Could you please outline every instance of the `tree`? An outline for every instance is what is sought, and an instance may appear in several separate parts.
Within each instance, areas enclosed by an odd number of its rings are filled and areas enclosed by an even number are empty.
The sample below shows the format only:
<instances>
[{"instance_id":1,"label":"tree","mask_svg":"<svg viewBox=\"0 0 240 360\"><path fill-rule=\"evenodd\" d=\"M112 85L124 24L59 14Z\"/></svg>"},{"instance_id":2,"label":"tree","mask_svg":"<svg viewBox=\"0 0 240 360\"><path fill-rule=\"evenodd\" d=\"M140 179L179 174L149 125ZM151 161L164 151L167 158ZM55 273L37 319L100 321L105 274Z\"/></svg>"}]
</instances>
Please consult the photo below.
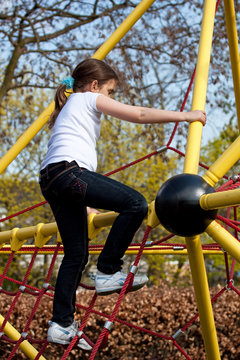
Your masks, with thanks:
<instances>
[{"instance_id":1,"label":"tree","mask_svg":"<svg viewBox=\"0 0 240 360\"><path fill-rule=\"evenodd\" d=\"M3 100L4 108L0 108L0 120L1 132L0 137L1 141L0 156L3 156L11 146L13 146L18 138L44 109L47 105L48 101L48 94L41 89L35 89L31 90L22 88L14 91L10 91L6 99ZM25 177L25 176L37 179L42 156L46 150L46 145L49 134L47 131L47 126L28 145L18 156L8 169L9 172L19 176L19 180Z\"/></svg>"},{"instance_id":2,"label":"tree","mask_svg":"<svg viewBox=\"0 0 240 360\"><path fill-rule=\"evenodd\" d=\"M7 64L2 85L0 89L0 103L10 89L26 87L35 87L40 88L49 86L48 76L54 77L54 73L52 65L57 63L62 67L69 67L68 58L62 54L74 50L83 50L92 51L91 47L87 48L80 46L76 46L76 37L74 30L108 16L118 10L126 7L125 2L121 4L112 6L111 11L104 4L98 5L98 1L87 4L83 2L73 1L50 1L34 1L17 1L7 8L7 12L2 13L0 17L2 23L1 34L3 42L10 44L10 59ZM49 65L47 68L43 65L45 59ZM41 77L42 73L45 84L41 84ZM56 54L60 57L57 58L52 54ZM48 48L51 43L52 49ZM64 44L68 44L65 48Z\"/></svg>"}]
</instances>

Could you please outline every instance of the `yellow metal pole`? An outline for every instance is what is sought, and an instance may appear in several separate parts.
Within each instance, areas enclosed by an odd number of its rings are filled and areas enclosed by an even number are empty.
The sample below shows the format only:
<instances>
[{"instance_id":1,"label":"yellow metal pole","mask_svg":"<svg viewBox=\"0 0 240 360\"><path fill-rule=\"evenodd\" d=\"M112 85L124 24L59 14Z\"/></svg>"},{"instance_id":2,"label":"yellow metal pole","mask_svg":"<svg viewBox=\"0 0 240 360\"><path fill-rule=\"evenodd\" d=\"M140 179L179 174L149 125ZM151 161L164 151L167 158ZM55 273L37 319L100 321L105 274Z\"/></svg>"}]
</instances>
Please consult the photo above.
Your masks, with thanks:
<instances>
[{"instance_id":1,"label":"yellow metal pole","mask_svg":"<svg viewBox=\"0 0 240 360\"><path fill-rule=\"evenodd\" d=\"M208 226L205 231L227 252L235 259L240 262L240 245L239 241L235 238L225 229L219 224L215 221L212 221Z\"/></svg>"},{"instance_id":2,"label":"yellow metal pole","mask_svg":"<svg viewBox=\"0 0 240 360\"><path fill-rule=\"evenodd\" d=\"M234 4L234 0L224 0L225 18L227 29L228 38L230 54L232 70L234 88L238 122L239 130L240 128L240 100L239 102L240 96L240 66L239 49L237 29L236 22L236 18Z\"/></svg>"},{"instance_id":3,"label":"yellow metal pole","mask_svg":"<svg viewBox=\"0 0 240 360\"><path fill-rule=\"evenodd\" d=\"M143 254L148 255L188 255L187 250L182 246L178 245L170 249L159 249L158 246L149 246L151 247L146 246L143 251ZM48 245L45 247L44 245L38 252L38 254L54 254L56 247L56 245ZM17 253L18 255L33 254L35 250L35 245L27 245L26 249L23 248L19 249ZM203 254L210 255L222 255L223 251L220 249L203 249ZM126 254L132 254L137 255L139 251L140 246L136 247L132 247L130 246L126 252ZM0 254L10 254L12 250L9 245L4 245L0 250ZM89 254L100 254L101 249L94 250L96 249L90 247ZM59 254L63 254L63 250L59 249Z\"/></svg>"},{"instance_id":4,"label":"yellow metal pole","mask_svg":"<svg viewBox=\"0 0 240 360\"><path fill-rule=\"evenodd\" d=\"M240 136L238 136L238 137L228 148L210 167L203 176L203 178L209 185L214 186L232 167L240 158Z\"/></svg>"},{"instance_id":5,"label":"yellow metal pole","mask_svg":"<svg viewBox=\"0 0 240 360\"><path fill-rule=\"evenodd\" d=\"M0 161L0 174L4 172L7 167L28 144L47 122L54 108L54 102L53 100L44 111L34 122L28 129L16 142L8 152L4 155ZM130 29L148 9L152 5L155 0L142 0L140 3L107 40L95 53L92 57L102 60L124 36Z\"/></svg>"},{"instance_id":6,"label":"yellow metal pole","mask_svg":"<svg viewBox=\"0 0 240 360\"><path fill-rule=\"evenodd\" d=\"M39 225L38 223L38 225L22 228L16 228L11 230L5 231L0 232L0 244L11 241L11 250L14 251L18 251L26 240L33 238L34 238L37 233ZM53 235L57 233L57 226L55 222L47 224L41 224L41 232L43 236L49 236Z\"/></svg>"},{"instance_id":7,"label":"yellow metal pole","mask_svg":"<svg viewBox=\"0 0 240 360\"><path fill-rule=\"evenodd\" d=\"M220 360L220 355L211 301L202 248L201 245L200 236L186 238L186 242L192 276L193 283L195 291L201 326L206 353L208 360ZM195 81L193 93L192 110L204 110L207 90L208 75L209 69L215 13L216 0L205 0L198 56ZM189 129L184 167L184 173L198 174L198 167L201 143L202 125L199 121L189 125Z\"/></svg>"},{"instance_id":8,"label":"yellow metal pole","mask_svg":"<svg viewBox=\"0 0 240 360\"><path fill-rule=\"evenodd\" d=\"M26 340L24 340L20 345L20 347L24 354L30 359L35 359L38 354L38 351ZM7 322L3 330L6 335L7 336L11 339L17 341L18 341L21 335L20 334L9 322ZM0 324L1 326L4 320L4 319L2 315L0 315ZM40 356L39 360L45 360L47 359L43 356Z\"/></svg>"},{"instance_id":9,"label":"yellow metal pole","mask_svg":"<svg viewBox=\"0 0 240 360\"><path fill-rule=\"evenodd\" d=\"M205 346L206 355L208 360L220 360L220 356L218 343L213 313L210 295L204 260L201 244L199 235L188 239L187 240L187 248L193 281L199 314L202 333Z\"/></svg>"},{"instance_id":10,"label":"yellow metal pole","mask_svg":"<svg viewBox=\"0 0 240 360\"><path fill-rule=\"evenodd\" d=\"M202 195L200 199L200 205L202 209L207 210L217 209L231 206L240 205L240 189L233 189L235 190L230 190L226 192L226 191Z\"/></svg>"},{"instance_id":11,"label":"yellow metal pole","mask_svg":"<svg viewBox=\"0 0 240 360\"><path fill-rule=\"evenodd\" d=\"M93 221L95 227L98 228L104 227L107 226L111 226L118 215L118 213L114 212L105 212L107 213L97 214L93 214L96 216L94 216L92 221Z\"/></svg>"},{"instance_id":12,"label":"yellow metal pole","mask_svg":"<svg viewBox=\"0 0 240 360\"><path fill-rule=\"evenodd\" d=\"M188 255L187 249L181 250L157 250L155 249L149 250L146 249L142 251L144 255ZM203 254L210 255L222 255L223 253L223 252L211 250L203 250ZM136 255L139 253L139 249L129 249L124 253L127 255ZM101 250L90 250L89 253L92 254L99 255L101 252Z\"/></svg>"},{"instance_id":13,"label":"yellow metal pole","mask_svg":"<svg viewBox=\"0 0 240 360\"><path fill-rule=\"evenodd\" d=\"M202 29L200 39L196 71L194 89L193 88L192 110L204 110L205 108L206 95L207 91L208 76L211 52L212 38L214 22L216 1L211 0L205 0L204 10L202 24ZM189 125L189 129L184 167L184 173L198 174L198 169L199 159L201 144L202 129L203 125L199 122L194 122Z\"/></svg>"},{"instance_id":14,"label":"yellow metal pole","mask_svg":"<svg viewBox=\"0 0 240 360\"><path fill-rule=\"evenodd\" d=\"M210 296L209 289L204 260L203 253L201 245L200 236L186 238L186 242L191 271L199 313L200 321L206 353L208 360L214 359L219 360L220 356L218 343L215 325Z\"/></svg>"}]
</instances>

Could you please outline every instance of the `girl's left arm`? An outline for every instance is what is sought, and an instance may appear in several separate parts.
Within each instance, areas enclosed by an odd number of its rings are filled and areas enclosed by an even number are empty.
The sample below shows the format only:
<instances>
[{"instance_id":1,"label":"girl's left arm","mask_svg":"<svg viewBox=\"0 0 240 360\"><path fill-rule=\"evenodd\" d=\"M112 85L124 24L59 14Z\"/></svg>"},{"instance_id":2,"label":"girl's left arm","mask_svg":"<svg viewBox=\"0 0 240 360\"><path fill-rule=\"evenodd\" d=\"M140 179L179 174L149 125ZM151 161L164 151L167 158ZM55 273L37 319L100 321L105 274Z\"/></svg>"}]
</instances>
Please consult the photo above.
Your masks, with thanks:
<instances>
[{"instance_id":1,"label":"girl's left arm","mask_svg":"<svg viewBox=\"0 0 240 360\"><path fill-rule=\"evenodd\" d=\"M204 126L206 121L206 115L204 111L198 110L187 112L170 111L137 106L134 106L123 104L107 96L101 94L97 97L96 104L97 108L99 111L111 116L116 117L120 119L135 123L145 124L160 123L173 122L188 121L186 122L200 121Z\"/></svg>"}]
</instances>

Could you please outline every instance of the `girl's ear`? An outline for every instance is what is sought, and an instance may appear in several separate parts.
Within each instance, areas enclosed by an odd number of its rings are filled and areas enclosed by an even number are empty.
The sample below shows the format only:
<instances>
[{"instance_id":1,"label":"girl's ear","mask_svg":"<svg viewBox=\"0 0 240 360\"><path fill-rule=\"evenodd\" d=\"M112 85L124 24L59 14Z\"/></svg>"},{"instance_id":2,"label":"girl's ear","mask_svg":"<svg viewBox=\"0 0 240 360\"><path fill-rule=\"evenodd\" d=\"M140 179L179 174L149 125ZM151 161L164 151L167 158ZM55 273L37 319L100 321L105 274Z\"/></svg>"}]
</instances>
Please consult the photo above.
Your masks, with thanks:
<instances>
[{"instance_id":1,"label":"girl's ear","mask_svg":"<svg viewBox=\"0 0 240 360\"><path fill-rule=\"evenodd\" d=\"M93 92L98 92L99 91L99 87L98 82L97 80L93 80L90 84L90 91Z\"/></svg>"}]
</instances>

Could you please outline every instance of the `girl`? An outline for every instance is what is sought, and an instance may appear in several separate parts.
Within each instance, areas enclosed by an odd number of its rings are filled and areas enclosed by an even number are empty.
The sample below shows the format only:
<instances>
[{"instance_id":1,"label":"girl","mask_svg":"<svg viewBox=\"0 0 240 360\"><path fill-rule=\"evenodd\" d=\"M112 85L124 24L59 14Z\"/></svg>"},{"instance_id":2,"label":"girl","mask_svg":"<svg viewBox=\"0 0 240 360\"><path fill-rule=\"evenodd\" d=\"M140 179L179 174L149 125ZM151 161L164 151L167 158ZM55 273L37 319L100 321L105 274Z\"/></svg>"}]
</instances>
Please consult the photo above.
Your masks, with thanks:
<instances>
[{"instance_id":1,"label":"girl","mask_svg":"<svg viewBox=\"0 0 240 360\"><path fill-rule=\"evenodd\" d=\"M147 124L186 121L188 122L199 121L205 124L206 116L203 111L183 112L168 111L127 105L117 102L110 97L116 86L118 77L111 67L102 61L90 58L83 61L75 68L70 79L70 84L63 83L58 87L55 97L55 109L50 118L50 128L53 128L46 155L41 166L40 177L40 184L43 195L50 205L57 223L64 247L64 256L58 273L53 304L53 315L48 332L48 341L64 344L68 344L77 332L77 326L74 320L76 290L80 281L82 273L88 260L87 212L94 211L89 208L99 208L114 211L120 213L110 231L104 247L98 259L95 287L98 294L106 295L120 290L128 274L121 272L122 258L132 239L147 213L148 205L144 197L136 191L112 179L96 173L97 164L96 143L100 134L101 120L101 112L133 123ZM136 290L143 286L149 279L145 276L135 276L131 290ZM86 349L92 349L82 337L77 346ZM67 100L65 90L72 87L73 92Z\"/></svg>"}]
</instances>

